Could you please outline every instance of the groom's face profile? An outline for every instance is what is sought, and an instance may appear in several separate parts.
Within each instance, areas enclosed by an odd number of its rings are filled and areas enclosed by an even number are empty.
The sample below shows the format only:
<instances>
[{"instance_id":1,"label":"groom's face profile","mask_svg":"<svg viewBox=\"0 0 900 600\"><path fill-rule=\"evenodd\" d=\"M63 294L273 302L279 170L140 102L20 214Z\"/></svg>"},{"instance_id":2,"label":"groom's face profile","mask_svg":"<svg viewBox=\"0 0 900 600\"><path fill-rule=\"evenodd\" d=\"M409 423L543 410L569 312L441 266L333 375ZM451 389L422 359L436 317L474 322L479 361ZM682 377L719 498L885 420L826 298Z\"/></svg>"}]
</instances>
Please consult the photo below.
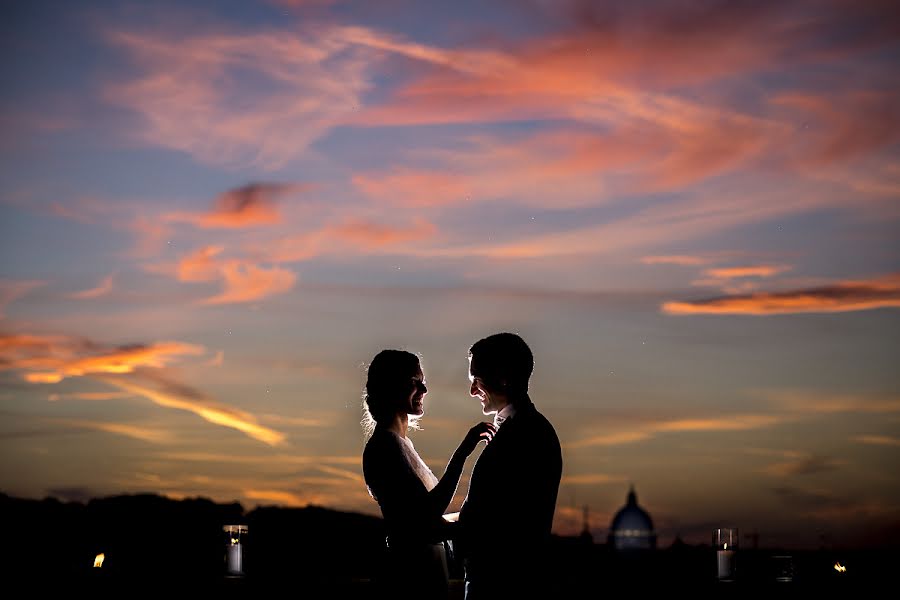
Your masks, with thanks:
<instances>
[{"instance_id":1,"label":"groom's face profile","mask_svg":"<svg viewBox=\"0 0 900 600\"><path fill-rule=\"evenodd\" d=\"M470 390L470 396L478 398L481 402L482 410L485 415L496 413L505 406L506 400L495 393L486 385L484 381L478 374L477 370L473 368L472 360L470 360L469 370Z\"/></svg>"}]
</instances>

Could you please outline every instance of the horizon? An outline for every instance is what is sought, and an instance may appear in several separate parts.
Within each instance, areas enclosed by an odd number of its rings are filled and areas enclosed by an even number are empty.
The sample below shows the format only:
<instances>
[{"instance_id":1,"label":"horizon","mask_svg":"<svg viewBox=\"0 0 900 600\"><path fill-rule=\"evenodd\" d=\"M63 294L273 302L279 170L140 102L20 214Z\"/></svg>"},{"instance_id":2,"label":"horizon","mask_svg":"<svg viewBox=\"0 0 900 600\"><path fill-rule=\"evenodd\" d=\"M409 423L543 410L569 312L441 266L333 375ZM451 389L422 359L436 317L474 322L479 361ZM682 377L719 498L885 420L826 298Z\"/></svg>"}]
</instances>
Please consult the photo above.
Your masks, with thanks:
<instances>
[{"instance_id":1,"label":"horizon","mask_svg":"<svg viewBox=\"0 0 900 600\"><path fill-rule=\"evenodd\" d=\"M530 394L563 443L563 469L553 533L578 535L586 506L595 537L605 530L633 487L664 545L676 537L698 544L725 524L782 547L879 547L900 529L900 88L895 73L900 50L900 7L880 0L690 1L357 2L338 0L92 1L15 3L3 23L0 174L0 488L17 497L75 499L144 492L296 507L312 505L381 516L362 479L362 397L367 363L384 347L419 353L428 387L422 429L409 437L437 477L471 425L487 418L469 392L467 351L474 341L503 330L521 334L536 356ZM467 464L449 512L459 511L479 448Z\"/></svg>"}]
</instances>

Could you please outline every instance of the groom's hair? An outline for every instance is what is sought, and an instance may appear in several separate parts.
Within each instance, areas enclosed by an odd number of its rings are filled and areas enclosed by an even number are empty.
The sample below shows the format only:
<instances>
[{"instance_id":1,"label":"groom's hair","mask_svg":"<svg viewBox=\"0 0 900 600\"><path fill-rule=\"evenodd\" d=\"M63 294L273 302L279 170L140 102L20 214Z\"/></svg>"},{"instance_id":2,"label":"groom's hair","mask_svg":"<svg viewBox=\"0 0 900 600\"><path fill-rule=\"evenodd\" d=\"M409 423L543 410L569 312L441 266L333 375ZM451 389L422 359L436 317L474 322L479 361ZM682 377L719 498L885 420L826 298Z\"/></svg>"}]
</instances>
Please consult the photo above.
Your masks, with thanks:
<instances>
[{"instance_id":1,"label":"groom's hair","mask_svg":"<svg viewBox=\"0 0 900 600\"><path fill-rule=\"evenodd\" d=\"M486 337L473 344L469 350L472 372L485 381L488 386L502 390L505 382L505 393L514 396L526 393L534 365L533 354L526 342L517 334L505 332Z\"/></svg>"}]
</instances>

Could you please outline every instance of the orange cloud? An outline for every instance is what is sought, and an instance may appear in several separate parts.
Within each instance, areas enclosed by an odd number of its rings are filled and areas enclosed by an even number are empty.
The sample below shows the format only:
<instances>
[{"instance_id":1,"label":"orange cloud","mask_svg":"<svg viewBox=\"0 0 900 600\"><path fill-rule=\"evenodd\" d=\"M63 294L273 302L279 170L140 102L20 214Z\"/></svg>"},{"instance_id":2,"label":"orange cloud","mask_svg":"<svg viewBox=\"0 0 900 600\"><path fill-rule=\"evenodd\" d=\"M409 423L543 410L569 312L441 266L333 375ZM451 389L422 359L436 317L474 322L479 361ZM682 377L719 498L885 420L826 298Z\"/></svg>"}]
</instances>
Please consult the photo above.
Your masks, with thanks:
<instances>
[{"instance_id":1,"label":"orange cloud","mask_svg":"<svg viewBox=\"0 0 900 600\"><path fill-rule=\"evenodd\" d=\"M124 392L75 392L71 393L53 393L48 396L48 401L55 402L65 400L78 400L97 401L121 399L132 397L131 394Z\"/></svg>"},{"instance_id":2,"label":"orange cloud","mask_svg":"<svg viewBox=\"0 0 900 600\"><path fill-rule=\"evenodd\" d=\"M54 383L68 377L89 376L104 382L128 394L146 398L158 405L191 412L211 423L238 430L252 438L273 446L281 445L285 440L284 434L258 423L253 415L215 402L194 389L169 380L161 375L161 369L175 357L183 355L195 355L204 353L203 347L177 342L162 342L151 344L104 348L93 342L58 336L6 335L0 337L0 369L24 371L26 380L36 383Z\"/></svg>"},{"instance_id":3,"label":"orange cloud","mask_svg":"<svg viewBox=\"0 0 900 600\"><path fill-rule=\"evenodd\" d=\"M277 266L265 267L245 259L221 258L225 248L221 246L206 246L188 255L174 265L166 264L151 265L147 267L150 271L173 276L183 282L221 282L223 289L220 294L198 301L202 305L211 305L252 302L274 295L287 292L292 289L297 279L296 273Z\"/></svg>"},{"instance_id":4,"label":"orange cloud","mask_svg":"<svg viewBox=\"0 0 900 600\"><path fill-rule=\"evenodd\" d=\"M311 505L317 505L322 506L328 504L330 499L330 495L319 493L308 493L300 494L283 490L263 489L244 489L242 495L251 500L264 501L289 507L299 508Z\"/></svg>"},{"instance_id":5,"label":"orange cloud","mask_svg":"<svg viewBox=\"0 0 900 600\"><path fill-rule=\"evenodd\" d=\"M101 380L132 394L147 398L159 406L192 412L211 423L237 430L252 438L273 446L281 445L287 437L282 433L259 424L253 415L237 409L219 404L184 386L172 384L158 378L154 382L155 386L141 384L121 378L107 377L100 377Z\"/></svg>"},{"instance_id":6,"label":"orange cloud","mask_svg":"<svg viewBox=\"0 0 900 600\"><path fill-rule=\"evenodd\" d=\"M60 336L5 335L0 337L0 370L25 370L24 378L31 383L55 383L65 378L110 373L131 373L141 367L162 367L179 356L204 354L205 350L199 346L172 341L143 345L122 346L115 348L103 348L82 341Z\"/></svg>"},{"instance_id":7,"label":"orange cloud","mask_svg":"<svg viewBox=\"0 0 900 600\"><path fill-rule=\"evenodd\" d=\"M701 314L760 315L803 313L828 313L865 310L900 306L900 273L869 280L844 282L816 288L776 293L758 293L741 296L732 296L692 302L668 302L663 304L662 311L667 314L676 315Z\"/></svg>"},{"instance_id":8,"label":"orange cloud","mask_svg":"<svg viewBox=\"0 0 900 600\"><path fill-rule=\"evenodd\" d=\"M213 281L220 277L221 269L221 265L214 259L224 251L224 246L208 246L199 249L181 259L177 265L177 277L179 281L186 282L200 282Z\"/></svg>"},{"instance_id":9,"label":"orange cloud","mask_svg":"<svg viewBox=\"0 0 900 600\"><path fill-rule=\"evenodd\" d=\"M206 213L174 213L163 216L163 220L171 222L186 222L200 228L216 228L237 229L278 224L282 221L276 201L279 197L308 187L295 184L254 183L223 193L217 198L211 211Z\"/></svg>"},{"instance_id":10,"label":"orange cloud","mask_svg":"<svg viewBox=\"0 0 900 600\"><path fill-rule=\"evenodd\" d=\"M94 288L88 289L70 294L69 297L75 299L90 299L100 297L109 294L113 288L113 281L115 274L110 274L101 281L99 285Z\"/></svg>"},{"instance_id":11,"label":"orange cloud","mask_svg":"<svg viewBox=\"0 0 900 600\"><path fill-rule=\"evenodd\" d=\"M269 296L286 292L292 289L297 278L295 273L279 267L263 268L246 261L232 260L221 265L221 273L224 280L224 290L219 295L200 301L201 304L212 305L250 302L260 300Z\"/></svg>"},{"instance_id":12,"label":"orange cloud","mask_svg":"<svg viewBox=\"0 0 900 600\"><path fill-rule=\"evenodd\" d=\"M791 266L781 265L756 265L753 266L713 268L705 270L704 273L711 277L719 279L743 278L752 277L770 277L781 273L790 270Z\"/></svg>"}]
</instances>

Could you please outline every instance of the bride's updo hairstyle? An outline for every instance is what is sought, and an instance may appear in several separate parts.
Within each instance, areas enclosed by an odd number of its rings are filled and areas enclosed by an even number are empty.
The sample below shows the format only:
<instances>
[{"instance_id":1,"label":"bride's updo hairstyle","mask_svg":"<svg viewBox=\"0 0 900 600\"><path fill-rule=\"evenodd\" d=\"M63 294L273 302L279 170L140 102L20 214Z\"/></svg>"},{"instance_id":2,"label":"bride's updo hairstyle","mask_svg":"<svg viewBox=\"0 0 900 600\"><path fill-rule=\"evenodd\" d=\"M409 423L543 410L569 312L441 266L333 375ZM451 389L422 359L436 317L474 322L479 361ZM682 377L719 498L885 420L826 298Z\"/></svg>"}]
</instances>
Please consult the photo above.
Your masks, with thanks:
<instances>
[{"instance_id":1,"label":"bride's updo hairstyle","mask_svg":"<svg viewBox=\"0 0 900 600\"><path fill-rule=\"evenodd\" d=\"M362 425L367 438L371 434L378 423L388 423L397 413L398 407L411 391L412 379L420 368L420 360L417 355L403 350L386 349L377 354L367 368L367 379L365 388ZM417 430L418 417L410 416L408 426Z\"/></svg>"}]
</instances>

